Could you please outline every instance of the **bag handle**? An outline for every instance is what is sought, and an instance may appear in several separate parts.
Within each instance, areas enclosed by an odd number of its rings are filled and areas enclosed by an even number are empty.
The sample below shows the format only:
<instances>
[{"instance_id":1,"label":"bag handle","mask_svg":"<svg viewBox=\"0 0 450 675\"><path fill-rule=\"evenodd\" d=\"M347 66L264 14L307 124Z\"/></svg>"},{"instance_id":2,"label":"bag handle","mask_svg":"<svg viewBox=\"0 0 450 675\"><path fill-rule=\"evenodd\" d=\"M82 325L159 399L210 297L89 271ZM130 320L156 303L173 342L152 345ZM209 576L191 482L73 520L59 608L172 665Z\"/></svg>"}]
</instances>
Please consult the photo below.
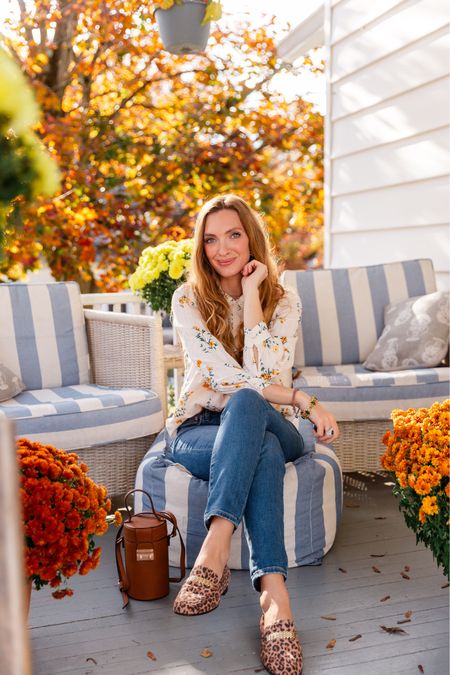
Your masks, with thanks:
<instances>
[{"instance_id":1,"label":"bag handle","mask_svg":"<svg viewBox=\"0 0 450 675\"><path fill-rule=\"evenodd\" d=\"M154 504L152 498L150 494L144 490L140 489L134 489L127 492L124 499L125 506L127 510L128 516L129 521L132 516L128 502L128 498L135 493L138 492L142 493L148 497L153 515L159 520L163 520L155 509Z\"/></svg>"},{"instance_id":2,"label":"bag handle","mask_svg":"<svg viewBox=\"0 0 450 675\"><path fill-rule=\"evenodd\" d=\"M116 535L115 551L116 557L116 564L118 576L118 581L119 589L121 593L123 602L123 609L127 608L129 601L128 593L129 583L122 557L121 550L121 544L123 544L123 538L122 534L123 528L123 523L119 529Z\"/></svg>"},{"instance_id":3,"label":"bag handle","mask_svg":"<svg viewBox=\"0 0 450 675\"><path fill-rule=\"evenodd\" d=\"M176 518L171 512L159 512L163 517L173 525L172 533L168 536L169 544L170 546L170 538L174 537L178 533L180 540L180 575L177 577L169 577L169 582L180 582L184 578L185 574L185 547L183 539L177 523Z\"/></svg>"}]
</instances>

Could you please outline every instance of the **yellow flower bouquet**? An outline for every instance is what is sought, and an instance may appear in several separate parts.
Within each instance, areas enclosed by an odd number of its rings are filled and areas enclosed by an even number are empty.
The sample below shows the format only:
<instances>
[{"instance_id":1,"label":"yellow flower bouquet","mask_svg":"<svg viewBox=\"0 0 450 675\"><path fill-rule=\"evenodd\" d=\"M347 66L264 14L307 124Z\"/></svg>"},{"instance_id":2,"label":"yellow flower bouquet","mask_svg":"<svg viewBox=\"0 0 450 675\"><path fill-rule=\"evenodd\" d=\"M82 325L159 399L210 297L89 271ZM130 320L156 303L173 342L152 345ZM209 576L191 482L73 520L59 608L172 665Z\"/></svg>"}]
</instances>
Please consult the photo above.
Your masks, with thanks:
<instances>
[{"instance_id":1,"label":"yellow flower bouquet","mask_svg":"<svg viewBox=\"0 0 450 675\"><path fill-rule=\"evenodd\" d=\"M394 409L391 414L394 426L393 432L387 431L382 440L387 448L381 459L382 466L393 475L395 482L393 494L400 497L399 509L403 512L406 523L416 534L416 541L422 541L431 551L438 565L442 567L447 577L449 577L449 539L448 535L450 490L449 483L449 445L450 399L442 403L434 403L429 409L425 408L404 410Z\"/></svg>"},{"instance_id":2,"label":"yellow flower bouquet","mask_svg":"<svg viewBox=\"0 0 450 675\"><path fill-rule=\"evenodd\" d=\"M187 271L189 270L193 243L191 238L178 241L171 240L162 243L155 247L148 247L142 251L136 270L129 279L129 285L133 292L138 294L156 311L162 310L170 314L172 296L177 287L185 281Z\"/></svg>"}]
</instances>

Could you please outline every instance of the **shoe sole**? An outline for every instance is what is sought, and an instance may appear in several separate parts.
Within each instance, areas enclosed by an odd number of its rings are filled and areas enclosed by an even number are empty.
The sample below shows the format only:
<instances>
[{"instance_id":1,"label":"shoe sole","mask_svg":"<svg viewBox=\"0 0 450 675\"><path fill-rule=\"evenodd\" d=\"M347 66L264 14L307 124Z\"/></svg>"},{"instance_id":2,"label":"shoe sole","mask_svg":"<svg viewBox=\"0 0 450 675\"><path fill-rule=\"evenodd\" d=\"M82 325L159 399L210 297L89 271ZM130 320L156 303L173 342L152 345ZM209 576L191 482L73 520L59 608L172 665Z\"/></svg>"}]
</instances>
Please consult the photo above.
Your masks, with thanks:
<instances>
[{"instance_id":1,"label":"shoe sole","mask_svg":"<svg viewBox=\"0 0 450 675\"><path fill-rule=\"evenodd\" d=\"M269 675L276 675L276 674L272 672L274 671L270 671L262 662L262 664ZM303 669L302 669L298 675L302 675L303 671Z\"/></svg>"}]
</instances>

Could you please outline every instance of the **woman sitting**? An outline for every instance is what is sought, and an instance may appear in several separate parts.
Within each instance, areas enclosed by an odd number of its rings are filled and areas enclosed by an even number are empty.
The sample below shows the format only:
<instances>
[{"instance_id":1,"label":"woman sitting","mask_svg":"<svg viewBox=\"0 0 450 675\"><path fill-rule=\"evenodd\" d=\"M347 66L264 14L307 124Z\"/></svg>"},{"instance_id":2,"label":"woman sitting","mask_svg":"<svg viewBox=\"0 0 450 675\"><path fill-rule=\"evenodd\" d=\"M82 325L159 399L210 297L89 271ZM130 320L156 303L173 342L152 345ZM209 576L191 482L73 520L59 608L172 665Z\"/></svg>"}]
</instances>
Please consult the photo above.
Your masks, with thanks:
<instances>
[{"instance_id":1,"label":"woman sitting","mask_svg":"<svg viewBox=\"0 0 450 675\"><path fill-rule=\"evenodd\" d=\"M234 195L214 197L204 205L199 214L195 228L191 275L188 282L177 289L172 302L174 325L181 339L186 363L184 384L174 414L166 422L170 439L168 458L183 465L196 477L210 482L204 521L208 532L190 575L175 599L174 612L185 615L199 615L215 609L228 588L231 574L227 566L232 534L243 519L250 554L250 576L254 589L260 593L261 615L261 658L265 667L274 674L301 673L303 660L301 647L295 628L286 584L287 558L284 543L283 506L283 487L285 463L295 461L304 453L304 443L297 427L297 414L314 422L318 441L326 443L340 435L336 420L315 398L291 387L291 371L300 316L300 307L296 294L280 285L263 222L244 200Z\"/></svg>"}]
</instances>

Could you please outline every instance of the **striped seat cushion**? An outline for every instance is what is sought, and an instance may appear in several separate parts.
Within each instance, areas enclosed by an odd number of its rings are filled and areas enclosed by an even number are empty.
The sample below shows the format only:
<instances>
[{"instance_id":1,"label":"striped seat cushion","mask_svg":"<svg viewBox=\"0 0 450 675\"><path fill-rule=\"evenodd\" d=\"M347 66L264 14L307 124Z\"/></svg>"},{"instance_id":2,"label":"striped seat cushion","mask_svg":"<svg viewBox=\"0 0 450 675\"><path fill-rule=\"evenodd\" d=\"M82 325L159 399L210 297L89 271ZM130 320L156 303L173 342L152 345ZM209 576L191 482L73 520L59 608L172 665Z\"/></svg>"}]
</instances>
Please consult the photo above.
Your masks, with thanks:
<instances>
[{"instance_id":1,"label":"striped seat cushion","mask_svg":"<svg viewBox=\"0 0 450 675\"><path fill-rule=\"evenodd\" d=\"M73 282L63 283L32 284L10 283L0 284L0 360L22 379L26 389L33 390L89 383L89 359L83 311L78 284Z\"/></svg>"},{"instance_id":2,"label":"striped seat cushion","mask_svg":"<svg viewBox=\"0 0 450 675\"><path fill-rule=\"evenodd\" d=\"M402 262L342 269L287 271L282 276L282 283L297 290L302 304L302 318L294 361L296 366L314 366L362 363L373 349L384 328L384 309L387 304L398 302L411 297L424 295L436 291L435 276L431 260L411 260Z\"/></svg>"},{"instance_id":3,"label":"striped seat cushion","mask_svg":"<svg viewBox=\"0 0 450 675\"><path fill-rule=\"evenodd\" d=\"M338 366L304 367L294 380L294 387L302 390L311 395L315 394L338 420L345 421L377 419L389 419L393 408L409 409L408 408L428 407L437 400L443 400L448 397L450 376L449 367L422 368L388 372L374 372L366 369L361 365L340 365Z\"/></svg>"},{"instance_id":4,"label":"striped seat cushion","mask_svg":"<svg viewBox=\"0 0 450 675\"><path fill-rule=\"evenodd\" d=\"M152 391L143 389L116 389L94 385L76 385L69 387L58 387L45 389L24 391L13 398L0 404L0 415L6 416L15 420L17 436L26 437L30 440L51 444L66 450L89 447L138 438L157 433L164 423L161 402L158 396Z\"/></svg>"},{"instance_id":5,"label":"striped seat cushion","mask_svg":"<svg viewBox=\"0 0 450 675\"><path fill-rule=\"evenodd\" d=\"M342 511L342 475L339 462L334 452L328 447L316 444L314 449L295 462L287 464L284 485L284 510L285 542L289 567L320 564L324 555L332 546ZM165 447L164 432L160 432L152 447L143 460L137 472L135 487L150 492L157 510L171 511L175 514L186 546L187 566L192 567L206 534L203 518L207 499L208 483L193 476L182 466L165 459L162 453ZM233 534L229 564L232 569L249 569L249 553L242 523ZM169 551L171 565L179 566L179 543L171 543ZM135 503L135 512L149 509L147 499L138 492ZM312 434L308 443L305 435L306 448L313 447Z\"/></svg>"}]
</instances>

